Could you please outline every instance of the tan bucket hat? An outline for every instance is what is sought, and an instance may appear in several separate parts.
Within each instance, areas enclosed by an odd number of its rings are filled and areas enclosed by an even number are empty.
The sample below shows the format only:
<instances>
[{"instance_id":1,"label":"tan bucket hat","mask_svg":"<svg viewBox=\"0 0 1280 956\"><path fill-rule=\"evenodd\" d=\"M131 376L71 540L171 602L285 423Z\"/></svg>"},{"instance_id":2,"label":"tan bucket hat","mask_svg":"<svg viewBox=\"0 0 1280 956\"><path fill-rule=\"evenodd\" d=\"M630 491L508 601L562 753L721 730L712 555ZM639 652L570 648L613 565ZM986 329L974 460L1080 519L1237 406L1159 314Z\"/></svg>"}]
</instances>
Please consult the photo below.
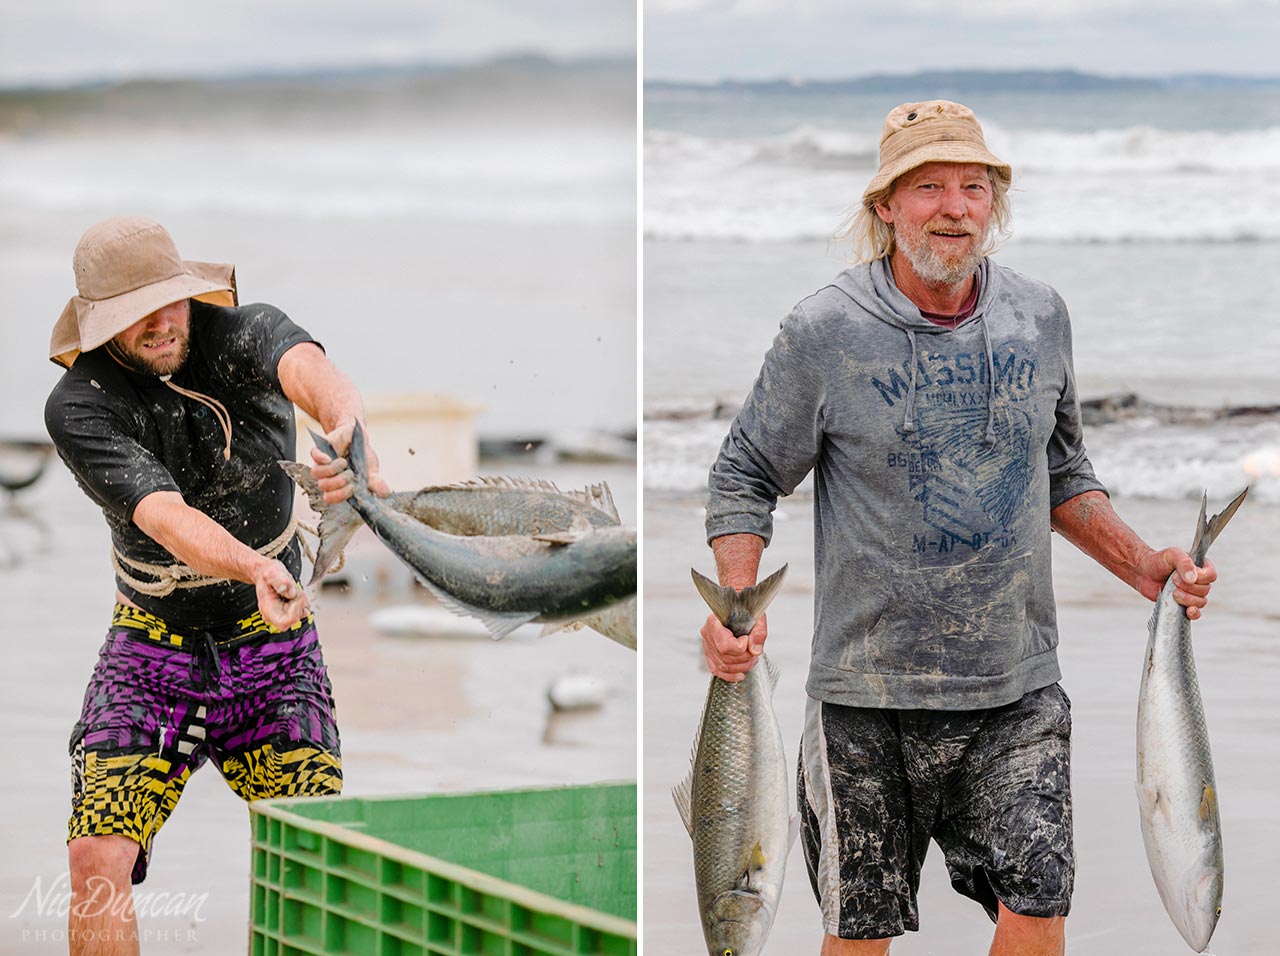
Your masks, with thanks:
<instances>
[{"instance_id":1,"label":"tan bucket hat","mask_svg":"<svg viewBox=\"0 0 1280 956\"><path fill-rule=\"evenodd\" d=\"M944 100L902 104L891 111L886 118L880 142L880 167L862 195L865 201L908 171L930 162L978 163L999 168L1006 177L1011 177L1011 168L987 149L982 129L973 112L963 105Z\"/></svg>"},{"instance_id":2,"label":"tan bucket hat","mask_svg":"<svg viewBox=\"0 0 1280 956\"><path fill-rule=\"evenodd\" d=\"M136 216L118 216L99 222L84 233L77 246L72 260L78 294L70 299L54 327L50 345L50 360L69 368L81 352L97 348L156 310L189 297L228 307L237 304L234 265L183 261L169 233L156 221Z\"/></svg>"}]
</instances>

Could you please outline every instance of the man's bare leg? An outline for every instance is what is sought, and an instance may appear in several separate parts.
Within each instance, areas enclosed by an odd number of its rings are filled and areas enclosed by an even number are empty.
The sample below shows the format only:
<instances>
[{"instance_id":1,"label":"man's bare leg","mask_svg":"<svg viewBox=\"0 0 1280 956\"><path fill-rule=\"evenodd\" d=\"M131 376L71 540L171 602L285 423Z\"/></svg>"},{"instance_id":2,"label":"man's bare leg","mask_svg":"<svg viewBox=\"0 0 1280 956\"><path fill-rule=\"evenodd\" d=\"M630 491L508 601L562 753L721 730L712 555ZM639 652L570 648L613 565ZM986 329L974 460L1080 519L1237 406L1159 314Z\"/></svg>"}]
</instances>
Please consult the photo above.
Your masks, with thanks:
<instances>
[{"instance_id":1,"label":"man's bare leg","mask_svg":"<svg viewBox=\"0 0 1280 956\"><path fill-rule=\"evenodd\" d=\"M821 951L821 956L887 956L892 938L865 940L843 939L829 934L824 936Z\"/></svg>"},{"instance_id":2,"label":"man's bare leg","mask_svg":"<svg viewBox=\"0 0 1280 956\"><path fill-rule=\"evenodd\" d=\"M997 926L989 956L1063 956L1065 949L1065 917L1040 918L1018 915L1007 909L1003 903L999 903Z\"/></svg>"},{"instance_id":3,"label":"man's bare leg","mask_svg":"<svg viewBox=\"0 0 1280 956\"><path fill-rule=\"evenodd\" d=\"M131 874L139 849L138 842L120 835L79 837L68 844L69 867L72 897L68 920L70 956L138 956L139 943L132 900Z\"/></svg>"}]
</instances>

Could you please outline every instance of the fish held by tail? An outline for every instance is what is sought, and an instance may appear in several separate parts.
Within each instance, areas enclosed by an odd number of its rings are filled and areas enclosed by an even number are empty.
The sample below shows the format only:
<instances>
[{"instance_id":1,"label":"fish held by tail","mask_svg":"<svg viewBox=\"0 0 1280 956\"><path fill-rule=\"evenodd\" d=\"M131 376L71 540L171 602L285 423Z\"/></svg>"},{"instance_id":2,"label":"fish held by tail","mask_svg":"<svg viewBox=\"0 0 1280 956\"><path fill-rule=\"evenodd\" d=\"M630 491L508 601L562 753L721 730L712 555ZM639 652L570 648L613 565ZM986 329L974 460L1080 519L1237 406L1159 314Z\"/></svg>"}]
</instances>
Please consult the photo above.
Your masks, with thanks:
<instances>
[{"instance_id":1,"label":"fish held by tail","mask_svg":"<svg viewBox=\"0 0 1280 956\"><path fill-rule=\"evenodd\" d=\"M788 564L784 566L756 585L739 590L718 584L693 569L691 573L696 588L717 619L738 638L747 635L776 595L788 570Z\"/></svg>"},{"instance_id":2,"label":"fish held by tail","mask_svg":"<svg viewBox=\"0 0 1280 956\"><path fill-rule=\"evenodd\" d=\"M1203 495L1194 538L1189 552L1197 566L1202 566L1209 548L1234 515L1249 493L1250 487L1246 486L1240 494L1234 499L1219 513L1206 520L1207 502L1207 492Z\"/></svg>"},{"instance_id":3,"label":"fish held by tail","mask_svg":"<svg viewBox=\"0 0 1280 956\"><path fill-rule=\"evenodd\" d=\"M787 856L798 831L798 816L789 812L787 761L771 698L779 675L765 654L737 683L712 677L692 750L690 771L672 792L676 807L693 844L695 887L708 956L758 956L766 944L782 890ZM721 586L695 571L691 572L696 589L718 619L736 636L747 635L777 594L787 570L785 566L756 585L740 590Z\"/></svg>"}]
</instances>

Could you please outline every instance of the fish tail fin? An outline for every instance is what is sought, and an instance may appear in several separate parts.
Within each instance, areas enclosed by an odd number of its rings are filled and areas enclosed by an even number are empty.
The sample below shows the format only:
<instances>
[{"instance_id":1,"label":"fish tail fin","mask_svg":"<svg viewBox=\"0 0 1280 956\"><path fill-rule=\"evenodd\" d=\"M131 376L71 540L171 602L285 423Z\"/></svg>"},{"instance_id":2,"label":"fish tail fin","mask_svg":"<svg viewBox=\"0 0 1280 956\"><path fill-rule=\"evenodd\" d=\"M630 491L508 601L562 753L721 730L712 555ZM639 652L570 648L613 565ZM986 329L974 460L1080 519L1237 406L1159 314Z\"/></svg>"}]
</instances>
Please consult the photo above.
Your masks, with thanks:
<instances>
[{"instance_id":1,"label":"fish tail fin","mask_svg":"<svg viewBox=\"0 0 1280 956\"><path fill-rule=\"evenodd\" d=\"M691 573L696 588L715 616L727 627L740 637L748 633L776 595L785 576L788 566L784 566L756 585L738 590L731 587L721 586L693 569ZM732 617L734 624L729 623Z\"/></svg>"},{"instance_id":2,"label":"fish tail fin","mask_svg":"<svg viewBox=\"0 0 1280 956\"><path fill-rule=\"evenodd\" d=\"M312 509L322 515L329 506L324 500L322 492L309 467L301 462L284 460L278 460L278 464L294 481L305 493Z\"/></svg>"},{"instance_id":3,"label":"fish tail fin","mask_svg":"<svg viewBox=\"0 0 1280 956\"><path fill-rule=\"evenodd\" d=\"M354 426L347 457L358 487L363 488L367 486L367 462L365 440L363 429L358 420Z\"/></svg>"},{"instance_id":4,"label":"fish tail fin","mask_svg":"<svg viewBox=\"0 0 1280 956\"><path fill-rule=\"evenodd\" d=\"M319 517L316 533L318 540L309 587L315 584L326 575L340 568L345 548L363 522L347 501L332 505L325 502L323 492L308 466L299 462L279 460L278 464L296 482L306 495L311 508Z\"/></svg>"},{"instance_id":5,"label":"fish tail fin","mask_svg":"<svg viewBox=\"0 0 1280 956\"><path fill-rule=\"evenodd\" d=\"M1191 556L1198 566L1202 566L1209 548L1242 504L1250 489L1248 486L1220 512L1206 519L1207 503L1207 492L1203 497L1195 536L1190 551Z\"/></svg>"},{"instance_id":6,"label":"fish tail fin","mask_svg":"<svg viewBox=\"0 0 1280 956\"><path fill-rule=\"evenodd\" d=\"M307 429L312 438L313 442L320 451L332 458L340 457L332 445L324 435L318 433L311 429Z\"/></svg>"},{"instance_id":7,"label":"fish tail fin","mask_svg":"<svg viewBox=\"0 0 1280 956\"><path fill-rule=\"evenodd\" d=\"M354 485L357 491L367 490L367 463L363 430L359 422L356 422L347 452L346 459L354 477ZM324 435L317 434L314 430L308 430L317 448L332 459L342 457Z\"/></svg>"}]
</instances>

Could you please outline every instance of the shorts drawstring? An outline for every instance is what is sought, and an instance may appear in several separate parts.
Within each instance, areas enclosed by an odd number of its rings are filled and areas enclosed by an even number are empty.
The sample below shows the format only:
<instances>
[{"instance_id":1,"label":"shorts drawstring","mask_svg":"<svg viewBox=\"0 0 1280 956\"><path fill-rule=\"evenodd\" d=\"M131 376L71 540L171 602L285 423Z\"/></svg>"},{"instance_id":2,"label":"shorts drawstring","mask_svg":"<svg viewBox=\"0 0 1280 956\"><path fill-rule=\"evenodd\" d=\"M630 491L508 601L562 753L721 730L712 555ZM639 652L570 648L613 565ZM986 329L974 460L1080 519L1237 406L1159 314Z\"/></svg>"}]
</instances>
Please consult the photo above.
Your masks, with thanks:
<instances>
[{"instance_id":1,"label":"shorts drawstring","mask_svg":"<svg viewBox=\"0 0 1280 956\"><path fill-rule=\"evenodd\" d=\"M191 650L191 675L193 682L198 680L200 689L206 691L219 686L222 670L217 648L212 632L204 631L199 633Z\"/></svg>"}]
</instances>

